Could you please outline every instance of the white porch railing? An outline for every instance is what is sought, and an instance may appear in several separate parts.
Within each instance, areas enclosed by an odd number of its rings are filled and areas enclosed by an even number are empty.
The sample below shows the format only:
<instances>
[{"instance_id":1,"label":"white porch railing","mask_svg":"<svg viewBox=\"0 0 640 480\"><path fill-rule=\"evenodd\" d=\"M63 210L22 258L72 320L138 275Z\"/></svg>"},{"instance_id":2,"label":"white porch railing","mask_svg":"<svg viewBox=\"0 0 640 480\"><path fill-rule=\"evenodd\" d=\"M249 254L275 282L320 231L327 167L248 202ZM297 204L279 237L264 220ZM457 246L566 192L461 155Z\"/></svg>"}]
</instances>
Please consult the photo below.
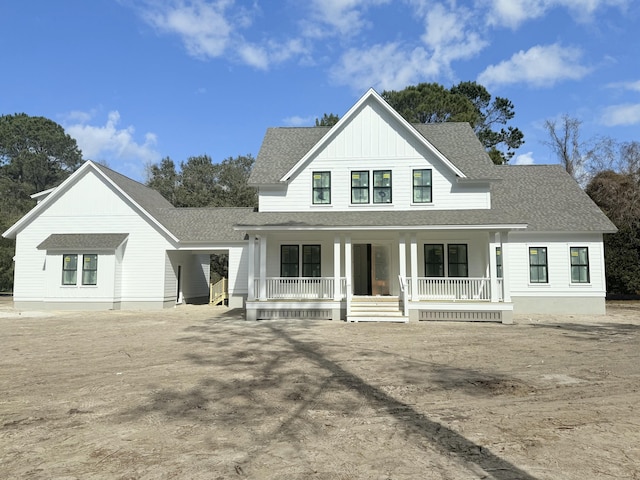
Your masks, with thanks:
<instances>
[{"instance_id":1,"label":"white porch railing","mask_svg":"<svg viewBox=\"0 0 640 480\"><path fill-rule=\"evenodd\" d=\"M488 278L454 278L450 277L436 278L426 278L422 277L417 279L417 295L419 300L467 301L491 301L491 280ZM498 283L499 297L501 299L502 282L500 278Z\"/></svg>"},{"instance_id":2,"label":"white porch railing","mask_svg":"<svg viewBox=\"0 0 640 480\"><path fill-rule=\"evenodd\" d=\"M270 277L265 279L266 285L266 299L286 299L290 300L305 299L333 299L334 295L334 277ZM260 279L255 279L254 288L256 293L256 297L259 297L260 291ZM341 297L344 297L346 281L343 277L340 281Z\"/></svg>"}]
</instances>

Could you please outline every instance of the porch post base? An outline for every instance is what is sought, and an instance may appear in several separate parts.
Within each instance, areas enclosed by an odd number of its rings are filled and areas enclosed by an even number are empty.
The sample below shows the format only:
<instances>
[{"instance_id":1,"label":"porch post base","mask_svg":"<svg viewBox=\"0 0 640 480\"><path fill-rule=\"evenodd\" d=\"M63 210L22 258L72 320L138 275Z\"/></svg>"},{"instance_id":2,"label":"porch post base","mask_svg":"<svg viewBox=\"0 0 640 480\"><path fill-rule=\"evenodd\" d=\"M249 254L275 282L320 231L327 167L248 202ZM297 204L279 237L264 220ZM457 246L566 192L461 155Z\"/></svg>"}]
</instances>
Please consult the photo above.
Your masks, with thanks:
<instances>
[{"instance_id":1,"label":"porch post base","mask_svg":"<svg viewBox=\"0 0 640 480\"><path fill-rule=\"evenodd\" d=\"M246 309L246 320L249 321L257 321L257 310L255 309Z\"/></svg>"},{"instance_id":2,"label":"porch post base","mask_svg":"<svg viewBox=\"0 0 640 480\"><path fill-rule=\"evenodd\" d=\"M334 321L339 321L343 319L343 315L342 317L343 310L340 308L335 308L331 310L331 320Z\"/></svg>"},{"instance_id":3,"label":"porch post base","mask_svg":"<svg viewBox=\"0 0 640 480\"><path fill-rule=\"evenodd\" d=\"M502 324L506 324L511 325L514 323L513 318L513 311L511 310L503 310L501 313Z\"/></svg>"},{"instance_id":4,"label":"porch post base","mask_svg":"<svg viewBox=\"0 0 640 480\"><path fill-rule=\"evenodd\" d=\"M419 310L409 310L408 314L409 322L419 322Z\"/></svg>"}]
</instances>

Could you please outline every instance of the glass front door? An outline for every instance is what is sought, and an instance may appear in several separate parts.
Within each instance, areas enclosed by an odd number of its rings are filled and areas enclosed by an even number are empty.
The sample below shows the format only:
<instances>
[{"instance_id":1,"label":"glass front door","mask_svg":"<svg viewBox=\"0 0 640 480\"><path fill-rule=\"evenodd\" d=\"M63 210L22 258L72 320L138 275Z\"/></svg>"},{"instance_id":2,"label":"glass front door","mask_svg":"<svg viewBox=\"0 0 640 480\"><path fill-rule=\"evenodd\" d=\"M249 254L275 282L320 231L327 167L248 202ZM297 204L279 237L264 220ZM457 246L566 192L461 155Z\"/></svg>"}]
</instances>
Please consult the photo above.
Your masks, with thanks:
<instances>
[{"instance_id":1,"label":"glass front door","mask_svg":"<svg viewBox=\"0 0 640 480\"><path fill-rule=\"evenodd\" d=\"M390 270L389 247L385 245L365 244L353 244L353 294L365 296L374 295L390 295Z\"/></svg>"}]
</instances>

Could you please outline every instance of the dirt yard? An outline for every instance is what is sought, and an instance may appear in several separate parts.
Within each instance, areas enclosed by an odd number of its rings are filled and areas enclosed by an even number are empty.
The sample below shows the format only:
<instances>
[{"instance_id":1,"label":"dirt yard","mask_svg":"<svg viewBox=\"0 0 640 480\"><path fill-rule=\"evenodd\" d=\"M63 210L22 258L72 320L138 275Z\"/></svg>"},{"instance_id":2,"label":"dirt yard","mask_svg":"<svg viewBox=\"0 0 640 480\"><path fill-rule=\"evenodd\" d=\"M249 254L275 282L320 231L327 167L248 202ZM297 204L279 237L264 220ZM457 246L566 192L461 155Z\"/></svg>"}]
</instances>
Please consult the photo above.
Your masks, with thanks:
<instances>
[{"instance_id":1,"label":"dirt yard","mask_svg":"<svg viewBox=\"0 0 640 480\"><path fill-rule=\"evenodd\" d=\"M14 312L5 301L0 308L0 478L55 479L332 479L640 479L640 304L611 304L607 317L516 317L516 325L458 323L356 324L322 321L245 322L239 314L221 307L187 306L160 312L56 313Z\"/></svg>"}]
</instances>

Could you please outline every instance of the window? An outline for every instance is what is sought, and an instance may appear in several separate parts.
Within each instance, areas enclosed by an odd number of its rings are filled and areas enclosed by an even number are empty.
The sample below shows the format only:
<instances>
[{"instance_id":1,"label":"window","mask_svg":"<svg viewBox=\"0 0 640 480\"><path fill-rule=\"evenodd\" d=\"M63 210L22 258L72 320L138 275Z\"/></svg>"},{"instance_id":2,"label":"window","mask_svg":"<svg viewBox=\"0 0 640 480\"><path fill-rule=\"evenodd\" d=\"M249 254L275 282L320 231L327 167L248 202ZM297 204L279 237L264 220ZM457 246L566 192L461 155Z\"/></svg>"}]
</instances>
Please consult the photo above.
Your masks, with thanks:
<instances>
[{"instance_id":1,"label":"window","mask_svg":"<svg viewBox=\"0 0 640 480\"><path fill-rule=\"evenodd\" d=\"M97 285L97 254L84 254L83 257L82 280L82 285Z\"/></svg>"},{"instance_id":2,"label":"window","mask_svg":"<svg viewBox=\"0 0 640 480\"><path fill-rule=\"evenodd\" d=\"M467 244L450 244L448 247L448 277L468 277L468 269Z\"/></svg>"},{"instance_id":3,"label":"window","mask_svg":"<svg viewBox=\"0 0 640 480\"><path fill-rule=\"evenodd\" d=\"M547 251L547 247L530 247L529 250L530 276L530 283L548 283Z\"/></svg>"},{"instance_id":4,"label":"window","mask_svg":"<svg viewBox=\"0 0 640 480\"><path fill-rule=\"evenodd\" d=\"M590 281L589 267L588 248L586 247L570 247L571 273L571 283L589 283Z\"/></svg>"},{"instance_id":5,"label":"window","mask_svg":"<svg viewBox=\"0 0 640 480\"><path fill-rule=\"evenodd\" d=\"M302 264L302 277L321 277L321 264L320 245L303 245Z\"/></svg>"},{"instance_id":6,"label":"window","mask_svg":"<svg viewBox=\"0 0 640 480\"><path fill-rule=\"evenodd\" d=\"M62 285L76 285L77 281L77 254L64 254L63 257L62 280Z\"/></svg>"},{"instance_id":7,"label":"window","mask_svg":"<svg viewBox=\"0 0 640 480\"><path fill-rule=\"evenodd\" d=\"M392 199L391 180L391 170L384 170L382 171L374 171L373 174L374 181L373 190L373 203L391 203Z\"/></svg>"},{"instance_id":8,"label":"window","mask_svg":"<svg viewBox=\"0 0 640 480\"><path fill-rule=\"evenodd\" d=\"M420 170L413 170L413 203L432 203L432 171L429 169L422 169Z\"/></svg>"},{"instance_id":9,"label":"window","mask_svg":"<svg viewBox=\"0 0 640 480\"><path fill-rule=\"evenodd\" d=\"M351 173L351 195L353 204L365 204L369 203L369 171L355 171Z\"/></svg>"},{"instance_id":10,"label":"window","mask_svg":"<svg viewBox=\"0 0 640 480\"><path fill-rule=\"evenodd\" d=\"M425 266L425 277L444 277L444 246L441 244L425 244L424 248Z\"/></svg>"},{"instance_id":11,"label":"window","mask_svg":"<svg viewBox=\"0 0 640 480\"><path fill-rule=\"evenodd\" d=\"M281 277L298 277L299 273L299 245L281 245Z\"/></svg>"},{"instance_id":12,"label":"window","mask_svg":"<svg viewBox=\"0 0 640 480\"><path fill-rule=\"evenodd\" d=\"M330 172L313 172L313 204L331 204L331 179Z\"/></svg>"},{"instance_id":13,"label":"window","mask_svg":"<svg viewBox=\"0 0 640 480\"><path fill-rule=\"evenodd\" d=\"M502 262L501 247L496 247L496 273L498 278L502 278L503 276L503 269Z\"/></svg>"}]
</instances>

